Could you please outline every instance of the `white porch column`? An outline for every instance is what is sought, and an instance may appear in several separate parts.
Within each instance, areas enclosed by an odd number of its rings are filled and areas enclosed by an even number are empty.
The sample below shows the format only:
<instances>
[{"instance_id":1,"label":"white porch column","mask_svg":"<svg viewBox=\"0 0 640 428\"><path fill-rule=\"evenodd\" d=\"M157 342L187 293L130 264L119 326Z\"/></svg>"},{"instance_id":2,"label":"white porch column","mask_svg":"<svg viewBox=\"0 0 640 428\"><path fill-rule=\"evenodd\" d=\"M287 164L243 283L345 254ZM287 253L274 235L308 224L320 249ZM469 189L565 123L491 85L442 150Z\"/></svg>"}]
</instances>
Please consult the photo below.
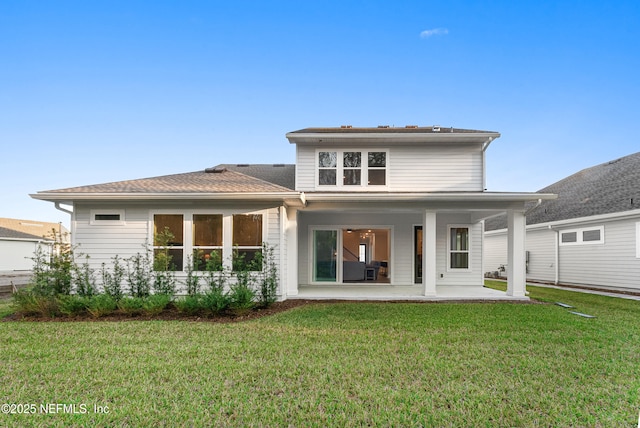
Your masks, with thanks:
<instances>
[{"instance_id":1,"label":"white porch column","mask_svg":"<svg viewBox=\"0 0 640 428\"><path fill-rule=\"evenodd\" d=\"M436 267L436 212L425 211L423 219L422 238L422 243L423 249L422 282L424 289L424 296L436 297L436 280L437 276Z\"/></svg>"},{"instance_id":2,"label":"white porch column","mask_svg":"<svg viewBox=\"0 0 640 428\"><path fill-rule=\"evenodd\" d=\"M286 269L286 281L284 295L287 296L293 296L298 295L298 238L297 221L298 209L293 207L286 207L286 213L285 228L287 248L286 249L286 260L282 264Z\"/></svg>"},{"instance_id":3,"label":"white porch column","mask_svg":"<svg viewBox=\"0 0 640 428\"><path fill-rule=\"evenodd\" d=\"M508 259L507 274L508 278L507 287L507 295L515 297L524 297L526 288L525 242L526 234L526 218L523 211L509 210L507 214L508 220Z\"/></svg>"}]
</instances>

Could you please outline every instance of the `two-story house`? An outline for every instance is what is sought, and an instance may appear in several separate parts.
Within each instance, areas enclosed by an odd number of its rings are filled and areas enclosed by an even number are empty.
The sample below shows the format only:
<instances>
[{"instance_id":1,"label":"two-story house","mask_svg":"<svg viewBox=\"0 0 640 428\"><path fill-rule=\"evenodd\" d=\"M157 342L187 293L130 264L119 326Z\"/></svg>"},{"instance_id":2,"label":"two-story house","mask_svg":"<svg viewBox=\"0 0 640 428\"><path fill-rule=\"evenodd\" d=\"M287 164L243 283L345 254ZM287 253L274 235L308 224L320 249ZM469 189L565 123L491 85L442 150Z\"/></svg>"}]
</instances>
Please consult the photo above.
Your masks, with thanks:
<instances>
[{"instance_id":1,"label":"two-story house","mask_svg":"<svg viewBox=\"0 0 640 428\"><path fill-rule=\"evenodd\" d=\"M287 139L296 146L296 165L222 165L189 173L40 192L31 197L73 206L71 224L73 241L97 268L118 254L123 259L141 252L146 243L153 246L155 233L168 227L172 234L171 253L179 277L187 263L201 261L215 253L229 270L233 268L233 257L252 258L264 242L274 247L280 274L279 297L419 299L440 298L525 298L525 202L555 198L555 194L489 192L485 190L485 151L500 133L450 128L409 126L366 128L341 127L337 128L308 128L286 134ZM507 294L483 288L483 241L484 219L506 213L508 220L509 281Z\"/></svg>"}]
</instances>

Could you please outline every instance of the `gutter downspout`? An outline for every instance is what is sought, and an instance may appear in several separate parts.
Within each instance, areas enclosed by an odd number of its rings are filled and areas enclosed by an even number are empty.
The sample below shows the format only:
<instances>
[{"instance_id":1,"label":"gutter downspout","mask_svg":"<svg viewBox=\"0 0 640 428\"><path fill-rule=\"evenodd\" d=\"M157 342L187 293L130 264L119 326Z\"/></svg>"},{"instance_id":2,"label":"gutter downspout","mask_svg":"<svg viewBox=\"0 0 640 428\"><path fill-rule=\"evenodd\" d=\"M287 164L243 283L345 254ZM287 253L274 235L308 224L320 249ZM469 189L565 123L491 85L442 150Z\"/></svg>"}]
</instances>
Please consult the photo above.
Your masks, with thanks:
<instances>
[{"instance_id":1,"label":"gutter downspout","mask_svg":"<svg viewBox=\"0 0 640 428\"><path fill-rule=\"evenodd\" d=\"M485 153L490 144L493 141L494 137L490 137L483 143L481 151L482 155L483 175L483 185L482 187L483 191L486 191L486 158Z\"/></svg>"},{"instance_id":2,"label":"gutter downspout","mask_svg":"<svg viewBox=\"0 0 640 428\"><path fill-rule=\"evenodd\" d=\"M73 211L71 211L61 207L60 204L60 202L55 202L54 205L57 210L64 212L70 215L73 215Z\"/></svg>"},{"instance_id":3,"label":"gutter downspout","mask_svg":"<svg viewBox=\"0 0 640 428\"><path fill-rule=\"evenodd\" d=\"M559 284L559 230L555 229L552 225L549 225L548 228L555 232L554 241L555 244L554 247L555 252L554 257L554 284L557 285Z\"/></svg>"}]
</instances>

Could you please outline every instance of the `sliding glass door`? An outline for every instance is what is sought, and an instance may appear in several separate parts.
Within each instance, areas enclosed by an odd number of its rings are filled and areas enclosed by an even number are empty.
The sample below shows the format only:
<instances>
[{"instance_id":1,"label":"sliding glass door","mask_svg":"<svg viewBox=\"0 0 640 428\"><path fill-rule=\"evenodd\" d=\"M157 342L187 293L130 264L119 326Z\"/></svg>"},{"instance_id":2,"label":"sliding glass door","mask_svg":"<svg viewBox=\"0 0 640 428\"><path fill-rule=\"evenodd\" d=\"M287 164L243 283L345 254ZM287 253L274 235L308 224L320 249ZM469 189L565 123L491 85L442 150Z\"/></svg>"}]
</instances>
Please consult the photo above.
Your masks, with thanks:
<instances>
[{"instance_id":1,"label":"sliding glass door","mask_svg":"<svg viewBox=\"0 0 640 428\"><path fill-rule=\"evenodd\" d=\"M338 240L338 234L337 230L313 230L313 251L314 255L313 266L313 282L337 282L337 262Z\"/></svg>"}]
</instances>

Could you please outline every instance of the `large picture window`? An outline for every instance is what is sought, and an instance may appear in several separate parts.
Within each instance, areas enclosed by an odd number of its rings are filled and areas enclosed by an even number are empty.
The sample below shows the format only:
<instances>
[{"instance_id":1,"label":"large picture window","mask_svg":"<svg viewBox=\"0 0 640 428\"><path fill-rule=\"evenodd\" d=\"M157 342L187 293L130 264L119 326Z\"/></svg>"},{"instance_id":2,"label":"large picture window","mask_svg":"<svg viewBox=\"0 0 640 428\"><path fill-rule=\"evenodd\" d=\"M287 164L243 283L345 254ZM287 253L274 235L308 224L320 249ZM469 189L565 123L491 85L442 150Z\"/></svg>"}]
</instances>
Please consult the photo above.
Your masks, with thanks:
<instances>
[{"instance_id":1,"label":"large picture window","mask_svg":"<svg viewBox=\"0 0 640 428\"><path fill-rule=\"evenodd\" d=\"M256 214L237 214L233 216L233 243L234 247L233 264L233 268L236 269L244 264L248 266L253 270L262 270L262 265L258 256L262 251L262 215Z\"/></svg>"},{"instance_id":2,"label":"large picture window","mask_svg":"<svg viewBox=\"0 0 640 428\"><path fill-rule=\"evenodd\" d=\"M469 227L463 226L449 226L449 269L453 270L462 269L468 270L470 267L470 231Z\"/></svg>"},{"instance_id":3,"label":"large picture window","mask_svg":"<svg viewBox=\"0 0 640 428\"><path fill-rule=\"evenodd\" d=\"M344 150L342 151L317 151L318 181L318 186L322 187L329 186L341 188L343 187L353 189L374 186L387 186L387 173L388 153L385 151L366 151Z\"/></svg>"}]
</instances>

